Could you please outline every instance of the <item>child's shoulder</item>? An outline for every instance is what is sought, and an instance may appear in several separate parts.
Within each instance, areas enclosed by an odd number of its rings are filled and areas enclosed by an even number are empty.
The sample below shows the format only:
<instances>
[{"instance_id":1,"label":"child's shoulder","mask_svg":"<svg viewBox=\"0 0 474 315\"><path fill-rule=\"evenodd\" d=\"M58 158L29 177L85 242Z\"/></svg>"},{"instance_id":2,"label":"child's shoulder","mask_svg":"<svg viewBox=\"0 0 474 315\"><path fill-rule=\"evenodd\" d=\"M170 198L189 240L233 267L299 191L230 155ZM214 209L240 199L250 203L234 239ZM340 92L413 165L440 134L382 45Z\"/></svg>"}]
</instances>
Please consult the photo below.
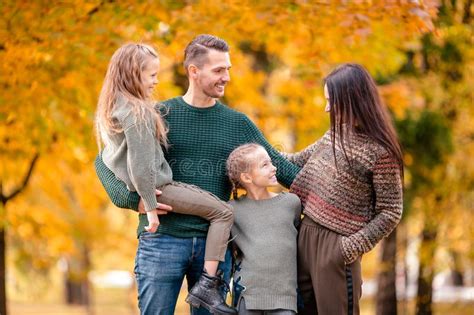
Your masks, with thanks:
<instances>
[{"instance_id":1,"label":"child's shoulder","mask_svg":"<svg viewBox=\"0 0 474 315\"><path fill-rule=\"evenodd\" d=\"M291 192L285 191L279 193L286 198L287 198L291 200L295 200L299 201L300 200L298 196L295 194Z\"/></svg>"},{"instance_id":2,"label":"child's shoulder","mask_svg":"<svg viewBox=\"0 0 474 315\"><path fill-rule=\"evenodd\" d=\"M299 218L301 214L302 210L302 206L301 201L297 195L293 193L287 192L281 192L286 195L285 196L285 200L284 207L292 213L293 213ZM298 222L294 224L298 225Z\"/></svg>"},{"instance_id":3,"label":"child's shoulder","mask_svg":"<svg viewBox=\"0 0 474 315\"><path fill-rule=\"evenodd\" d=\"M125 129L134 125L140 126L149 126L152 128L154 127L155 119L154 115L144 114L139 111L134 111L133 109L135 105L128 99L124 96L119 95L116 100L114 108L112 113L112 117Z\"/></svg>"},{"instance_id":4,"label":"child's shoulder","mask_svg":"<svg viewBox=\"0 0 474 315\"><path fill-rule=\"evenodd\" d=\"M282 192L279 194L282 194L285 199L286 200L293 206L300 206L301 204L301 202L299 198L296 194L289 192Z\"/></svg>"},{"instance_id":5,"label":"child's shoulder","mask_svg":"<svg viewBox=\"0 0 474 315\"><path fill-rule=\"evenodd\" d=\"M246 195L244 195L239 197L228 201L228 204L234 207L238 206L242 206L242 204L246 203L246 202L248 199Z\"/></svg>"},{"instance_id":6,"label":"child's shoulder","mask_svg":"<svg viewBox=\"0 0 474 315\"><path fill-rule=\"evenodd\" d=\"M115 116L121 117L125 117L131 110L132 105L131 104L129 100L124 96L120 94L116 96L115 102L112 114Z\"/></svg>"}]
</instances>

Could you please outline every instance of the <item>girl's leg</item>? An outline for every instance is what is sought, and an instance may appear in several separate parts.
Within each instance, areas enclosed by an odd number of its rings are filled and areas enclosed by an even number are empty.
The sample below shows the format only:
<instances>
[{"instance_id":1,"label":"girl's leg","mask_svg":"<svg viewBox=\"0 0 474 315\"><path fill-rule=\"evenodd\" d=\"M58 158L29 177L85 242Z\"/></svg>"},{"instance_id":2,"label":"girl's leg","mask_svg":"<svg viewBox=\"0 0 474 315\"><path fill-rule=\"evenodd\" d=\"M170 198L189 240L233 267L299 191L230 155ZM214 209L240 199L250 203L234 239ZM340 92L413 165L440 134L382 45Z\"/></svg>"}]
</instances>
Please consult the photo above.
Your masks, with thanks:
<instances>
[{"instance_id":1,"label":"girl's leg","mask_svg":"<svg viewBox=\"0 0 474 315\"><path fill-rule=\"evenodd\" d=\"M210 225L206 242L205 261L214 261L214 263L208 263L206 267L212 268L207 273L216 272L218 261L224 261L227 246L233 221L232 207L212 194L197 187L192 185L176 182L159 187L162 193L158 198L158 202L172 206L174 212L185 214L198 216L210 221Z\"/></svg>"},{"instance_id":2,"label":"girl's leg","mask_svg":"<svg viewBox=\"0 0 474 315\"><path fill-rule=\"evenodd\" d=\"M220 289L223 284L222 279L216 276L216 272L219 261L225 261L225 255L230 234L230 230L233 223L232 207L219 199L210 193L200 189L196 186L175 182L165 185L158 187L163 193L157 198L158 202L172 206L174 212L202 217L210 222L205 248L204 268L210 268L202 273L199 279L190 290L186 298L186 302L190 303L193 307L204 307L212 313L229 314L236 314L235 310L227 305L221 294Z\"/></svg>"},{"instance_id":3,"label":"girl's leg","mask_svg":"<svg viewBox=\"0 0 474 315\"><path fill-rule=\"evenodd\" d=\"M219 261L215 260L205 260L204 264L204 268L209 275L214 276L217 274L217 270L219 263Z\"/></svg>"},{"instance_id":4,"label":"girl's leg","mask_svg":"<svg viewBox=\"0 0 474 315\"><path fill-rule=\"evenodd\" d=\"M189 260L191 263L186 273L186 278L188 286L188 292L192 289L199 280L203 272L204 262L205 244L206 240L205 238L198 237L193 239L193 243L194 245L192 258ZM226 283L230 283L231 255L231 251L227 249L226 256L226 261L219 264L218 270L223 273L223 279ZM209 315L209 311L202 307L199 308L191 307L191 315ZM223 300L226 300L227 294L228 293L222 286L219 291L221 295Z\"/></svg>"}]
</instances>

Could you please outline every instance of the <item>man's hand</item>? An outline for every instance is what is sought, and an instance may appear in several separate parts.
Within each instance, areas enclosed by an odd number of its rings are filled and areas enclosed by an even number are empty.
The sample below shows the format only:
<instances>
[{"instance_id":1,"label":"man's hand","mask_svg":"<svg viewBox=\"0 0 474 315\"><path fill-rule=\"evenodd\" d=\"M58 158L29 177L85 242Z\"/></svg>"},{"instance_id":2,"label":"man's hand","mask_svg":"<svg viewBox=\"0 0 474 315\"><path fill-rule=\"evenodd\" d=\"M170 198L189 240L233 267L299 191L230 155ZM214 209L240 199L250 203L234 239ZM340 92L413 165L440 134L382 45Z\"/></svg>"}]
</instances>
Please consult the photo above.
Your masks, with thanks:
<instances>
[{"instance_id":1,"label":"man's hand","mask_svg":"<svg viewBox=\"0 0 474 315\"><path fill-rule=\"evenodd\" d=\"M172 211L172 207L168 205L160 203L158 203L158 208L157 206L156 210L157 215L164 215L168 213L168 211ZM138 209L140 214L146 214L142 198L141 200L140 198ZM162 193L159 189L155 190L156 196L158 196L162 194Z\"/></svg>"}]
</instances>

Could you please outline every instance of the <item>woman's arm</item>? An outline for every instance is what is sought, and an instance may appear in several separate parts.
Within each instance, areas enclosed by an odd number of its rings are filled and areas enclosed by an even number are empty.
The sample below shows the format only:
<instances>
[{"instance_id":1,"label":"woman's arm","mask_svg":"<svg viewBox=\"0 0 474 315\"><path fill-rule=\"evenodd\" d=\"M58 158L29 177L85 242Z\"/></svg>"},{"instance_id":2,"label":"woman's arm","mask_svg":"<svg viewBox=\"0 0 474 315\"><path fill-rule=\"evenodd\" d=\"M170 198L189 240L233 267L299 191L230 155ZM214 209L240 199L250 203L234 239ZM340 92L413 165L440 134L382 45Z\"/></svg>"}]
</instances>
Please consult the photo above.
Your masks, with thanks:
<instances>
[{"instance_id":1,"label":"woman's arm","mask_svg":"<svg viewBox=\"0 0 474 315\"><path fill-rule=\"evenodd\" d=\"M361 255L369 251L384 237L390 234L400 221L402 215L403 203L403 191L399 165L392 156L386 154L377 160L373 170L373 184L375 195L375 216L366 226L356 233L347 237L341 237L342 252L346 263L351 263Z\"/></svg>"},{"instance_id":2,"label":"woman's arm","mask_svg":"<svg viewBox=\"0 0 474 315\"><path fill-rule=\"evenodd\" d=\"M319 142L314 142L316 143L311 144L301 151L296 153L290 153L280 152L280 153L284 158L300 167L304 167L304 166L307 162L316 149L318 145Z\"/></svg>"}]
</instances>

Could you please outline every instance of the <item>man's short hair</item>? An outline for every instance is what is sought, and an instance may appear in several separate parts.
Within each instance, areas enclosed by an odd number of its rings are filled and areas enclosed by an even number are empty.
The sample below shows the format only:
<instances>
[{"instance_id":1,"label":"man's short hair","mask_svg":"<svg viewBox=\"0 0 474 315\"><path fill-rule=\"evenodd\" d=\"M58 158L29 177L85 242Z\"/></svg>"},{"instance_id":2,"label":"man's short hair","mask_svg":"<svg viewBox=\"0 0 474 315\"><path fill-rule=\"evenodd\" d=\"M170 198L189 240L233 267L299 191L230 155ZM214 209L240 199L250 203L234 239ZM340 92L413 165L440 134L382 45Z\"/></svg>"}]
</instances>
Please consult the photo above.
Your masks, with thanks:
<instances>
[{"instance_id":1,"label":"man's short hair","mask_svg":"<svg viewBox=\"0 0 474 315\"><path fill-rule=\"evenodd\" d=\"M222 39L212 35L205 34L201 34L192 40L187 46L185 50L184 61L184 66L187 74L188 65L193 64L198 67L202 67L207 60L207 55L210 49L213 49L222 52L228 52L229 48L228 44Z\"/></svg>"}]
</instances>

